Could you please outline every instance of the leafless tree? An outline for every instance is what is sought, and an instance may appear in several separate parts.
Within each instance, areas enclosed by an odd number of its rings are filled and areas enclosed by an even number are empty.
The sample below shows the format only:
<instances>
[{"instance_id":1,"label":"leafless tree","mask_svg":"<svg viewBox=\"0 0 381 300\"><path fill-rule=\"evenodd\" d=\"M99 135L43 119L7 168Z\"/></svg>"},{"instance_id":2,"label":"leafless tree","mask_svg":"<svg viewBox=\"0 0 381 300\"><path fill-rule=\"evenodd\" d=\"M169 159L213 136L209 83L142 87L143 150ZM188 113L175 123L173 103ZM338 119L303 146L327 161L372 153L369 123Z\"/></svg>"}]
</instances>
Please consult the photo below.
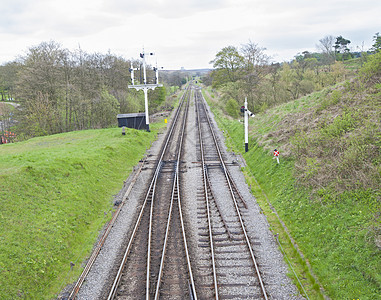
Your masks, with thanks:
<instances>
[{"instance_id":1,"label":"leafless tree","mask_svg":"<svg viewBox=\"0 0 381 300\"><path fill-rule=\"evenodd\" d=\"M88 54L80 48L75 51L70 51L54 41L42 43L29 49L25 56L16 63L0 66L0 90L7 90L8 96L12 92L21 106L17 113L17 131L27 137L92 128L107 127L116 124L116 115L123 109L123 113L137 112L144 108L144 103L142 95L127 87L131 82L129 69L131 62L110 53L104 54L98 53ZM147 75L154 78L155 74L151 67L148 67ZM163 97L160 93L157 97L157 106ZM137 82L140 74L136 74ZM134 66L138 66L136 60Z\"/></svg>"},{"instance_id":2,"label":"leafless tree","mask_svg":"<svg viewBox=\"0 0 381 300\"><path fill-rule=\"evenodd\" d=\"M258 105L261 97L261 91L258 87L268 72L268 68L266 67L269 63L270 58L265 52L266 48L261 47L257 44L249 40L249 42L241 46L241 51L243 58L243 66L242 70L241 79L242 86L244 91L247 96L249 104L256 106Z\"/></svg>"},{"instance_id":3,"label":"leafless tree","mask_svg":"<svg viewBox=\"0 0 381 300\"><path fill-rule=\"evenodd\" d=\"M318 41L320 42L316 46L323 54L323 64L331 64L335 62L335 52L333 47L335 43L336 39L335 37L331 35L328 35Z\"/></svg>"}]
</instances>

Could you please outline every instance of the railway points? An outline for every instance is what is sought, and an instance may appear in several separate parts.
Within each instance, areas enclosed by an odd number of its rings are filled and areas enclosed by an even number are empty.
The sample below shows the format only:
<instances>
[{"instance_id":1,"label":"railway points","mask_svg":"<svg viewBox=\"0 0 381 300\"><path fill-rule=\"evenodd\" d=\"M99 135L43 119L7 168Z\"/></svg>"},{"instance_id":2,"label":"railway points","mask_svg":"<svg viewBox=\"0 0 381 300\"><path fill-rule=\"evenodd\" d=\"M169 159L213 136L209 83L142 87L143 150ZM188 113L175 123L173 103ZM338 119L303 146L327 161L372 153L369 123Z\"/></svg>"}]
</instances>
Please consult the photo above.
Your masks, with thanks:
<instances>
[{"instance_id":1,"label":"railway points","mask_svg":"<svg viewBox=\"0 0 381 300\"><path fill-rule=\"evenodd\" d=\"M151 150L139 173L135 175L135 183L109 233L91 266L86 266L86 278L69 299L262 299L302 299L286 274L287 269L263 218L240 174L239 164L226 163L232 159L223 147L222 138L215 125L199 88L190 84L185 92L168 128Z\"/></svg>"}]
</instances>

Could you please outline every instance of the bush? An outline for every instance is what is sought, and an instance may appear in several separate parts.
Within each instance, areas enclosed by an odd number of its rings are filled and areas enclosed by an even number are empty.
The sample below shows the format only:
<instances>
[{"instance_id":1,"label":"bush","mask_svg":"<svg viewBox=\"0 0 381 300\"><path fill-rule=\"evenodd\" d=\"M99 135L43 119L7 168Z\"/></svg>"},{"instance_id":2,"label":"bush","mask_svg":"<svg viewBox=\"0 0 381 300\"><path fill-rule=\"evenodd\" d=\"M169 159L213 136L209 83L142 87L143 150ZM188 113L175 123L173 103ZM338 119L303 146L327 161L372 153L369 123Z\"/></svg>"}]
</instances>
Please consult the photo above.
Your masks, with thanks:
<instances>
[{"instance_id":1,"label":"bush","mask_svg":"<svg viewBox=\"0 0 381 300\"><path fill-rule=\"evenodd\" d=\"M239 115L239 106L236 100L235 100L231 98L227 101L225 108L226 112L231 116L234 118L237 118Z\"/></svg>"},{"instance_id":2,"label":"bush","mask_svg":"<svg viewBox=\"0 0 381 300\"><path fill-rule=\"evenodd\" d=\"M329 125L324 128L322 128L322 134L331 138L339 137L348 132L355 129L358 121L358 113L356 112L352 113L348 112L344 112L342 115L335 118L332 124Z\"/></svg>"},{"instance_id":3,"label":"bush","mask_svg":"<svg viewBox=\"0 0 381 300\"><path fill-rule=\"evenodd\" d=\"M381 81L381 52L379 52L375 54L368 57L368 60L363 66L360 70L360 75L361 79L365 82L376 83L380 83Z\"/></svg>"}]
</instances>

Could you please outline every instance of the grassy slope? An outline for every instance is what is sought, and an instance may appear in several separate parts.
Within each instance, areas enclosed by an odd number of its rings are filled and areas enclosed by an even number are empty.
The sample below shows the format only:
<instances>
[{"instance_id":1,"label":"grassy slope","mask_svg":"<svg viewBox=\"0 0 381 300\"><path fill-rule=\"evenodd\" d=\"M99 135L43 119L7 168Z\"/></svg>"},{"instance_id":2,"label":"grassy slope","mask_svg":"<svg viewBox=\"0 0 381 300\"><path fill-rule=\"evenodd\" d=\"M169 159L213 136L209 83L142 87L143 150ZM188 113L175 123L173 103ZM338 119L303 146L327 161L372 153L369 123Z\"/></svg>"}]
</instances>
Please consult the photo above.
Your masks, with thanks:
<instances>
[{"instance_id":1,"label":"grassy slope","mask_svg":"<svg viewBox=\"0 0 381 300\"><path fill-rule=\"evenodd\" d=\"M340 201L324 203L310 197L309 189L303 188L295 189L295 159L287 148L288 158L282 157L282 146L288 143L288 139L273 136L285 134L277 126L289 115L288 122L297 122L293 115L303 113L312 107L322 108L322 103L326 98L327 91L322 91L272 109L251 119L250 130L251 138L249 152L243 155L248 165L245 170L248 182L252 185L253 192L268 218L274 233L281 233L279 238L286 249L288 255L307 290L310 299L321 299L322 295L319 291L319 287L304 261L293 247L279 222L270 208L263 193L264 191L269 200L287 226L326 292L333 299L377 299L381 293L381 251L375 246L373 229L380 225L379 214L381 208L377 193L362 189L344 193L340 197ZM242 153L244 149L243 144L243 125L237 121L227 117L218 110L214 109L220 127L224 129L231 147ZM281 163L279 166L272 158L272 150L275 148L281 149ZM213 107L217 107L215 97L208 97L206 92L206 97ZM282 123L287 129L293 127Z\"/></svg>"},{"instance_id":2,"label":"grassy slope","mask_svg":"<svg viewBox=\"0 0 381 300\"><path fill-rule=\"evenodd\" d=\"M89 130L36 138L24 142L0 145L0 299L30 298L37 299L50 299L64 286L79 276L81 263L90 252L100 229L111 217L113 195L119 191L132 169L142 157L156 135L155 124L152 133L127 129L126 136L121 135L121 129ZM70 261L77 265L70 271Z\"/></svg>"}]
</instances>

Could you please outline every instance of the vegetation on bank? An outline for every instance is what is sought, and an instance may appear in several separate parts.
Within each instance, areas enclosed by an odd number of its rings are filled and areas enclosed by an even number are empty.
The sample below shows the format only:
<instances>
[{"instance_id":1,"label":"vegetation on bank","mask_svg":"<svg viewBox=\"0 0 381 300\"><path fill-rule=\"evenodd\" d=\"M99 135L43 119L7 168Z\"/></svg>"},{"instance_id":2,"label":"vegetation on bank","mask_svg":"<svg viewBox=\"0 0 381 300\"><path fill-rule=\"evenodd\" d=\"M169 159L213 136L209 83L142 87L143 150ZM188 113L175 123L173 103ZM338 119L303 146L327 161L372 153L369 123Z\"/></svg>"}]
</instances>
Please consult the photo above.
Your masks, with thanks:
<instances>
[{"instance_id":1,"label":"vegetation on bank","mask_svg":"<svg viewBox=\"0 0 381 300\"><path fill-rule=\"evenodd\" d=\"M220 126L224 129L232 148L242 153L248 165L245 171L254 193L268 217L274 234L279 233L279 238L311 299L320 299L324 294L319 289L319 284L323 287L326 294L333 299L376 299L381 293L381 194L379 189L381 174L380 140L381 136L381 91L380 87L381 52L370 56L355 78L265 111L250 119L250 144L248 153L243 153L243 124L235 118L228 117L223 110L219 98L209 89L205 95L214 110ZM286 225L292 237L297 243L301 252L292 243L272 210L272 205ZM280 165L272 158L272 151L276 147L280 152Z\"/></svg>"},{"instance_id":2,"label":"vegetation on bank","mask_svg":"<svg viewBox=\"0 0 381 300\"><path fill-rule=\"evenodd\" d=\"M87 53L79 49L75 51L70 51L54 41L49 41L30 48L25 55L14 61L0 66L0 93L2 99L12 99L21 105L13 114L3 114L3 116L12 120L4 128L17 134L16 140L20 141L28 138L78 130L108 128L116 125L116 115L120 113L135 113L144 111L144 93L128 88L131 83L130 71L131 64L142 69L140 60L128 60L112 54ZM151 114L171 108L167 100L186 80L187 74L179 72L173 72L169 73L161 72L159 80L165 86L149 91L150 109ZM151 65L147 65L147 83L155 83L155 73ZM135 71L135 84L142 83L142 71ZM0 134L4 131L0 127Z\"/></svg>"},{"instance_id":3,"label":"vegetation on bank","mask_svg":"<svg viewBox=\"0 0 381 300\"><path fill-rule=\"evenodd\" d=\"M381 79L380 36L375 34L373 50L349 60L356 53L349 53L347 38L328 36L321 40L322 53L302 52L292 62L270 64L269 58L257 44L249 42L240 49L230 46L223 48L212 62L216 69L201 80L214 88L208 90L210 103L233 148L243 151L243 124L238 122L240 104L247 95L250 109L257 114L251 121L250 151L244 155L249 165L244 171L255 195L268 217L274 234L279 233L279 239L311 300L323 298L320 285L332 299L375 299L380 293L381 208L380 203L380 117ZM60 134L0 147L0 206L0 298L51 298L65 285L79 275L81 263L90 251L101 227L110 217L113 195L121 188L121 184L155 136L155 129L151 133L129 130L123 138L118 128ZM127 88L130 78L129 69L131 62L111 54L86 53L81 50L69 51L53 41L33 47L20 60L0 66L0 92L3 99L13 99L22 105L20 110L2 105L0 119L5 129L16 132L18 141L38 136L85 129L107 128L116 124L115 114L141 111L144 107L143 94ZM150 111L172 109L174 96L169 97L186 81L184 73L162 72L165 88L149 92ZM281 165L276 164L270 155L275 147L281 151ZM289 230L284 228L274 211L284 220ZM150 67L147 76L154 77Z\"/></svg>"},{"instance_id":4,"label":"vegetation on bank","mask_svg":"<svg viewBox=\"0 0 381 300\"><path fill-rule=\"evenodd\" d=\"M218 90L220 97L220 104L229 115L236 118L237 110L231 109L237 105L237 99L241 99L241 103L247 98L249 108L253 113L263 112L270 108L290 101L331 86L353 77L359 68L374 54L380 51L380 42L381 38L378 33L373 37L374 43L372 48L367 51L357 52L351 52L348 46L350 41L342 37L324 36L317 45L319 52L304 51L295 55L294 59L289 62L274 62L266 53L266 49L251 41L238 47L230 45L222 48L211 62L215 69L207 76L203 76L203 83Z\"/></svg>"},{"instance_id":5,"label":"vegetation on bank","mask_svg":"<svg viewBox=\"0 0 381 300\"><path fill-rule=\"evenodd\" d=\"M66 284L75 281L81 271L81 265L90 252L102 226L110 219L113 206L113 197L122 187L124 181L155 138L159 127L164 125L151 124L151 133L126 128L126 135L122 136L120 128L80 131L35 138L22 142L4 145L0 147L0 283L0 299L53 299Z\"/></svg>"}]
</instances>

